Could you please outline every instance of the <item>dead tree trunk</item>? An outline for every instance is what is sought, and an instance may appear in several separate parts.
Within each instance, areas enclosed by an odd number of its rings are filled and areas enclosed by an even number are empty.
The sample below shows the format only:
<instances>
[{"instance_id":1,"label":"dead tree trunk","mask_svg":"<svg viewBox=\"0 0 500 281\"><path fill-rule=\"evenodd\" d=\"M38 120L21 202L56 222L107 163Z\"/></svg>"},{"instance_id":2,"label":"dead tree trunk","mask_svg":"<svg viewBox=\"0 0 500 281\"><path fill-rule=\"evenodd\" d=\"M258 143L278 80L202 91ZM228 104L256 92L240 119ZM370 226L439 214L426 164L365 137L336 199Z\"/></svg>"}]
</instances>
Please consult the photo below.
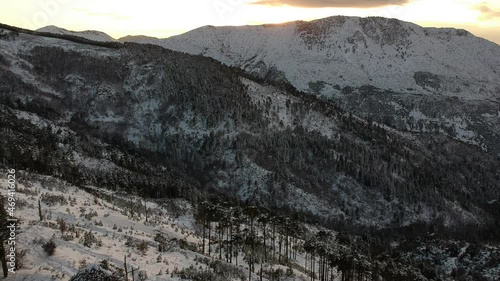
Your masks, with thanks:
<instances>
[{"instance_id":1,"label":"dead tree trunk","mask_svg":"<svg viewBox=\"0 0 500 281\"><path fill-rule=\"evenodd\" d=\"M124 263L125 275L125 279L126 281L130 280L128 278L128 271L126 259L126 254L124 257Z\"/></svg>"},{"instance_id":2,"label":"dead tree trunk","mask_svg":"<svg viewBox=\"0 0 500 281\"><path fill-rule=\"evenodd\" d=\"M43 219L42 211L41 206L41 202L42 201L38 200L38 206L39 218L41 222Z\"/></svg>"}]
</instances>

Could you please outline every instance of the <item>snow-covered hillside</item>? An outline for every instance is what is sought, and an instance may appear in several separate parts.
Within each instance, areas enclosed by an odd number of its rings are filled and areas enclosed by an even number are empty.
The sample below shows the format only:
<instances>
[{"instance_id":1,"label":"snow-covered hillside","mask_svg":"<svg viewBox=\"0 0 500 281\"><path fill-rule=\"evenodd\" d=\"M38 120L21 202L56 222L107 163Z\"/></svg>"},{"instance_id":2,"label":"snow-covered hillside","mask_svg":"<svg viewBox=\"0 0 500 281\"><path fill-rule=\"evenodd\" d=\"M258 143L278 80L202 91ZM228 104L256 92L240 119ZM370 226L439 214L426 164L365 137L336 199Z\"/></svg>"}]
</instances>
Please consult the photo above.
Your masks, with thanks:
<instances>
[{"instance_id":1,"label":"snow-covered hillside","mask_svg":"<svg viewBox=\"0 0 500 281\"><path fill-rule=\"evenodd\" d=\"M116 203L107 202L64 182L48 177L43 177L33 181L29 180L18 186L16 195L17 207L16 216L22 220L21 231L18 236L19 248L27 251L24 261L24 267L7 280L67 280L86 265L98 264L104 260L119 268L123 268L124 256L127 256L129 266L146 271L150 276L149 280L165 280L163 276L154 277L159 273L168 274L193 264L197 254L187 251L174 251L163 253L158 252L154 245L155 234L161 233L170 239L177 239L192 243L199 242L192 230L192 215L187 211L185 216L176 218L168 214L166 210L155 203L149 202L147 207L151 209L149 223L145 223L144 218L141 214L134 214L123 205L119 208L117 202L136 202L137 198L115 195ZM57 246L54 255L48 257L41 245L53 239ZM131 246L143 241L148 244L148 249L140 251ZM40 197L44 220L40 222L37 208ZM85 241L91 232L94 239ZM61 223L67 226L61 231ZM2 179L1 186L7 186Z\"/></svg>"},{"instance_id":2,"label":"snow-covered hillside","mask_svg":"<svg viewBox=\"0 0 500 281\"><path fill-rule=\"evenodd\" d=\"M250 73L269 80L285 80L301 91L335 100L345 109L353 113L400 129L421 133L429 132L429 127L437 127L439 131L457 140L474 145L485 151L500 153L500 149L494 140L499 136L498 126L500 119L484 117L496 115L500 96L500 46L463 30L447 28L424 28L412 23L378 17L367 18L337 16L307 22L301 21L269 25L234 27L222 27L206 26L181 35L165 39L141 37L123 38L122 41L156 44L172 50L211 57L228 65L239 67ZM411 112L422 112L422 118L417 120ZM464 120L459 127L454 120Z\"/></svg>"},{"instance_id":3,"label":"snow-covered hillside","mask_svg":"<svg viewBox=\"0 0 500 281\"><path fill-rule=\"evenodd\" d=\"M66 30L66 29L51 25L52 26L47 26L39 29L36 31L42 32L51 33L55 34L68 35L80 37L94 41L103 42L111 42L116 41L116 40L104 32L91 30L83 31L74 31Z\"/></svg>"},{"instance_id":4,"label":"snow-covered hillside","mask_svg":"<svg viewBox=\"0 0 500 281\"><path fill-rule=\"evenodd\" d=\"M236 27L230 26L223 27L205 26L183 34L164 39L145 36L131 36L121 37L118 41L160 45L166 48L191 54L208 56L230 65L240 67L250 72L259 74L264 77L275 71L300 90L312 93L319 93L329 96L339 92L339 87L357 87L368 85L403 93L440 94L474 100L492 99L498 101L500 97L500 46L481 38L476 37L465 30L448 28L424 28L412 23L391 19L375 17L367 18L337 16L307 22L298 21L281 24ZM47 26L37 31L78 36L91 40L104 42L117 41L104 32L97 31L86 31L76 32L53 26Z\"/></svg>"},{"instance_id":5,"label":"snow-covered hillside","mask_svg":"<svg viewBox=\"0 0 500 281\"><path fill-rule=\"evenodd\" d=\"M203 280L228 281L253 280L303 281L310 280L311 269L307 266L315 263L307 252L311 243L317 247L326 247L330 251L347 255L357 246L323 239L331 234L323 228L303 224L307 232L301 234L309 240L293 239L294 256L287 260L271 258L274 247L274 228L269 225L261 224L255 226L257 235L266 238L270 253L268 262L255 268L251 274L248 270L248 255L241 253L235 264L231 253L230 263L226 254L227 240L220 240L220 224L213 222L213 234L210 246L200 233L206 234L195 217L191 204L183 200L148 200L123 193L117 193L95 187L86 187L86 191L56 178L18 171L20 183L16 186L15 199L15 215L19 220L16 236L16 261L18 268L5 279L11 281L38 281L61 280L79 281L122 280L158 281ZM416 241L417 248L408 248L409 242L402 243L397 249L405 259L417 260L424 268L432 268L437 274L453 277L464 273L475 274L483 280L496 280L500 273L500 266L495 264L500 250L497 246L473 244L460 241L431 240L425 241ZM380 267L402 275L415 273L421 279L395 279L400 280L428 280L419 273L396 258L392 260L382 256L378 262ZM332 267L323 274L330 277L332 281L341 281L344 273L341 268ZM317 264L316 276L322 272L321 259ZM7 186L7 180L0 178L0 186ZM357 254L357 259L367 259L364 255ZM248 230L249 225L244 224L239 228ZM366 264L366 270L378 263ZM201 249L212 248L211 254ZM280 239L279 246L281 254L282 243ZM266 227L269 234L265 236ZM38 205L42 216L41 220Z\"/></svg>"},{"instance_id":6,"label":"snow-covered hillside","mask_svg":"<svg viewBox=\"0 0 500 281\"><path fill-rule=\"evenodd\" d=\"M236 27L232 26L221 27L205 26L180 35L164 39L145 36L131 36L121 37L118 41L159 45L172 50L211 57L228 65L240 67L245 70L265 77L270 74L280 76L302 91L330 96L338 94L341 88L371 85L381 89L411 94L439 94L473 100L500 100L500 47L496 44L475 36L465 30L448 28L424 28L415 24L394 19L375 17L367 18L337 16L307 22L299 21L286 23ZM37 30L43 32L72 35L96 41L117 41L104 32L88 31L76 32L53 26L48 26Z\"/></svg>"},{"instance_id":7,"label":"snow-covered hillside","mask_svg":"<svg viewBox=\"0 0 500 281\"><path fill-rule=\"evenodd\" d=\"M22 183L16 187L16 216L20 221L20 230L17 236L18 257L16 261L22 264L15 274L10 274L7 280L43 281L47 280L68 280L80 271L93 269L104 266L107 272L117 277L121 275L126 260L130 280L133 267L135 280L191 280L197 273L210 268L205 262L213 263L219 254L217 248L213 245L212 259L205 259L210 256L193 251L201 245L202 239L197 233L191 205L183 200L155 201L144 201L139 197L119 194L92 187L93 193L89 193L67 183L53 178L22 172ZM247 264L242 256L238 267L220 261L218 267L224 266L235 275L248 276ZM54 242L56 246L52 255L42 247L50 241ZM295 271L296 276L285 280L305 280L303 272ZM39 219L38 200L40 200L43 220ZM0 186L7 187L7 181L0 178ZM252 273L253 281L258 279L257 274ZM92 276L78 280L91 281ZM281 268L281 265L274 265L275 269ZM302 254L298 260L303 262Z\"/></svg>"},{"instance_id":8,"label":"snow-covered hillside","mask_svg":"<svg viewBox=\"0 0 500 281\"><path fill-rule=\"evenodd\" d=\"M117 40L120 42L130 42L142 44L151 44L160 45L162 41L163 40L155 37L146 36L142 35L138 35L134 36L130 35L128 36L122 37Z\"/></svg>"},{"instance_id":9,"label":"snow-covered hillside","mask_svg":"<svg viewBox=\"0 0 500 281\"><path fill-rule=\"evenodd\" d=\"M375 17L367 18L336 16L307 22L298 21L281 24L236 27L232 26L221 27L205 26L178 36L162 39L141 36L124 38L119 41L155 44L174 50L213 58L227 65L234 66L267 80L288 82L301 91L336 101L342 108L355 114L401 130L422 133L437 131L462 142L473 145L484 151L500 155L500 148L498 144L500 118L490 116L497 116L500 99L500 46L484 39L479 38L464 30L448 28L424 28L415 24L394 19ZM421 113L416 117L415 112Z\"/></svg>"},{"instance_id":10,"label":"snow-covered hillside","mask_svg":"<svg viewBox=\"0 0 500 281\"><path fill-rule=\"evenodd\" d=\"M300 90L313 93L317 92L327 95L331 95L339 91L337 85L341 88L348 86L355 87L370 85L403 93L416 91L420 93L462 97L468 99L500 99L500 46L481 38L476 37L465 30L439 28L423 28L414 24L393 19L379 18L365 18L337 16L308 22L299 21L282 24L238 27L220 27L206 26L181 35L161 40L149 40L153 44L160 44L169 49L212 57L226 64L240 67L248 71L265 76L271 71L279 72L292 84ZM315 89L314 84L321 84L321 90Z\"/></svg>"},{"instance_id":11,"label":"snow-covered hillside","mask_svg":"<svg viewBox=\"0 0 500 281\"><path fill-rule=\"evenodd\" d=\"M427 70L414 73L414 80L422 89L399 91L355 84L331 85L324 81L309 83L306 94L281 81L290 77L276 66L250 60L245 70L261 69L257 76L225 65L213 59L176 52L154 45L93 42L72 36L39 33L0 25L0 131L0 168L19 168L16 216L21 217L20 249L27 250L24 273L8 278L23 280L67 279L89 263L102 263L102 270L94 265L73 281L97 280L86 275L112 268L118 275L125 255L129 266L146 270L150 280L167 280L256 281L258 271L273 281L286 281L316 278L322 280L331 273L345 280L357 275L376 280L454 280L463 275L465 280L497 280L500 272L498 243L500 235L499 160L493 149L500 153L500 116L494 93L488 90L498 82L478 79L470 72L471 82L457 93L484 83L475 100L469 95L453 96L446 91L449 80ZM397 23L389 22L372 32L363 24L363 39L379 42L381 50L407 42ZM292 49L301 44L310 44L311 49L297 50L288 62L299 61L302 55L321 53L321 29L305 25ZM283 25L252 27L259 30L290 31L306 23L291 23ZM259 48L258 61L269 55L264 35ZM241 58L225 40L221 53ZM338 71L317 58L318 71ZM497 65L494 58L484 62L485 67ZM58 246L53 256L49 254L53 241ZM329 20L326 30L335 27L335 20ZM38 198L44 215L39 219ZM206 32L219 32L217 28L207 27ZM206 276L217 271L217 279ZM481 46L488 55L489 44ZM463 37L482 41L465 33ZM348 18L340 27L356 19ZM135 37L146 42L151 39Z\"/></svg>"},{"instance_id":12,"label":"snow-covered hillside","mask_svg":"<svg viewBox=\"0 0 500 281\"><path fill-rule=\"evenodd\" d=\"M167 153L172 156L165 163L175 169L178 165L186 184L181 186L183 195L196 191L198 183L191 185L191 178L201 174L205 177L200 185L264 205L299 210L323 217L348 217L363 225L389 226L394 223L403 225L434 220L445 207L452 224L485 221L495 211L462 207L470 202L467 195L473 187L468 183L477 177L484 192L474 196L477 206L496 197L495 159L483 152L452 142L432 139L436 133L449 134L460 132L455 136L481 146L487 140L498 147L497 135L491 134L484 140L469 127L471 120L465 117L452 119L442 127L435 124L457 112L461 115L480 113L489 107L461 107L448 100L433 102L433 107L425 107L422 100L410 105L408 123L412 126L405 132L390 128L375 120L365 120L361 114L355 114L355 109L347 111L332 103L313 96L258 82L254 77L243 78L241 71L234 71L210 59L173 52L160 47L137 44L124 44L117 48L20 33L12 40L0 40L0 73L6 82L5 96L13 111L3 119L8 123L32 120L37 129L54 126L51 131L43 130L42 134L55 133L54 147L64 152L53 155L62 161L82 160L74 171L88 170L97 171L100 176L114 178L115 174L127 174L120 159L109 156L111 152L99 153L84 151L85 145L58 145L76 142L56 139L74 137L69 127L81 122L81 126L97 129L98 147L106 148L105 143L126 143L153 153ZM444 188L443 193L452 194L438 204L418 188L404 189L409 183L427 190L434 186L415 178L414 173L423 173ZM403 108L407 105L391 96L382 99L384 92L377 96L382 109L368 102L352 103L359 109L380 114L386 107ZM153 196L169 194L177 195L178 190L156 185L146 190ZM22 96L26 101L50 99L45 108L17 104ZM498 108L484 116L497 131L495 124ZM483 165L492 168L479 170L484 174L469 171L481 158ZM138 174L129 174L133 182L150 172L153 168ZM5 147L26 151L25 147L11 147L7 145L19 143L17 139L6 143ZM414 135L411 130L429 132L430 137ZM168 181L177 176L173 172L156 182ZM39 165L57 163L57 170L65 166L56 161L43 162ZM105 162L83 161L94 158L106 157ZM20 138L32 139L33 128ZM103 175L103 163L114 172ZM460 158L462 154L475 157L466 162ZM460 163L461 169L450 168L450 163ZM485 122L477 130L488 133ZM442 144L451 146L449 152L441 150ZM394 148L408 148L412 153ZM189 163L186 167L172 163ZM418 195L420 200L408 201ZM127 180L126 185L137 188ZM356 95L350 92L345 99ZM233 147L232 142L243 144ZM397 158L398 165L391 164ZM34 149L35 158L40 158ZM198 167L194 171L187 167Z\"/></svg>"}]
</instances>

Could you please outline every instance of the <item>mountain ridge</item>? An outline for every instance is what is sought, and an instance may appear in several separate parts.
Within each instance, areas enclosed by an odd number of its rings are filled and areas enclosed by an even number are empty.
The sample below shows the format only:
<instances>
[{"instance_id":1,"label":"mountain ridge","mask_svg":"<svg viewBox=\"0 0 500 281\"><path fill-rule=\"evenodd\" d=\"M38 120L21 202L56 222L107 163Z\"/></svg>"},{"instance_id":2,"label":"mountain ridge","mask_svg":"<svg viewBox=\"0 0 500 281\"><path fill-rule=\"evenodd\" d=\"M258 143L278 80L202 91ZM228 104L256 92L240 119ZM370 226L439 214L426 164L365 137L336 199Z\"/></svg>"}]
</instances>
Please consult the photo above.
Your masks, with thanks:
<instances>
[{"instance_id":1,"label":"mountain ridge","mask_svg":"<svg viewBox=\"0 0 500 281\"><path fill-rule=\"evenodd\" d=\"M116 40L104 32L92 30L78 31L73 31L52 25L50 25L36 30L36 31L57 34L65 35L69 35L81 37L90 40L100 42L115 42Z\"/></svg>"},{"instance_id":2,"label":"mountain ridge","mask_svg":"<svg viewBox=\"0 0 500 281\"><path fill-rule=\"evenodd\" d=\"M74 133L58 136L39 129L52 142L43 157L51 156L59 160L30 161L31 157L41 159L39 154L26 156L24 150L14 144L36 142L26 129L13 137L22 136L30 141L16 139L4 146L24 156L24 164L32 168L40 165L41 172L52 171L89 184L118 182L115 173L136 175L137 179L119 180L124 189L134 189L136 184L149 196L197 194L194 190L210 190L266 206L299 210L325 220L332 214L341 222L348 217L352 225L398 225L435 220L439 213L427 195L439 192L449 225L477 222L480 217L487 222L494 221L495 216L488 203L495 195L495 158L476 147L470 147L443 134L416 134L395 129L345 110L333 101L298 91L292 85L250 75L236 67L230 68L211 58L180 53L157 46L128 43L118 48L87 44L21 33L12 39L1 41L1 78L8 82L1 89L4 119L13 122L30 122L37 126L60 128ZM124 160L119 152L106 151L115 146L118 151L130 150L151 160ZM469 183L480 177L483 192L471 201ZM145 162L153 161L170 172L166 176ZM75 140L73 135L92 136L96 141ZM155 174L154 180L148 181L136 171ZM451 204L458 200L461 208L453 209ZM95 168L99 171L96 176L88 177ZM374 92L378 89L369 88L362 91ZM143 163L140 168L130 162ZM459 182L453 183L453 178L461 178ZM7 159L18 154L6 154ZM454 166L461 161L464 167ZM100 166L110 170L105 173Z\"/></svg>"},{"instance_id":3,"label":"mountain ridge","mask_svg":"<svg viewBox=\"0 0 500 281\"><path fill-rule=\"evenodd\" d=\"M287 81L302 91L328 99L334 100L339 104L357 114L397 128L422 133L429 132L428 127L436 125L450 136L498 154L500 149L495 140L499 135L499 119L484 117L497 115L496 107L500 98L500 46L459 29L449 29L425 28L395 19L347 17L339 16L307 22L292 22L282 25L234 27L205 27L174 37L149 42L174 50L211 57L228 65L237 67L263 78ZM458 100L454 108L447 108L445 104L450 98ZM368 101L373 106L360 109L358 105ZM435 106L438 102L446 113L441 113ZM478 110L470 111L471 106Z\"/></svg>"},{"instance_id":4,"label":"mountain ridge","mask_svg":"<svg viewBox=\"0 0 500 281\"><path fill-rule=\"evenodd\" d=\"M164 239L157 235L166 214L190 213L189 227L177 231L172 220L165 221L168 232L179 238L192 231L194 236L178 242L190 251L182 267L203 265L192 256L198 252L210 259L228 260L227 243L236 241L227 228L247 234L240 252L241 264L249 263L248 275L251 280L255 248L278 250L278 264L289 269L284 280L302 280L305 275L327 279L329 269L343 279L351 279L416 280L454 279L458 276L471 279L498 280L498 239L500 232L500 159L494 152L499 107L488 100L467 100L439 94L403 93L370 85L337 87L341 95L333 98L320 94L325 86L316 82L311 85L315 92L303 92L288 81L286 72L274 65L262 75L234 66L228 66L213 58L180 52L149 44L96 42L69 35L56 35L0 26L0 131L0 168L15 168L24 183L18 207L27 206L27 237L36 232L48 240L63 215L85 233L79 243L66 242L56 237L52 240L61 245L83 248L84 253L69 250L77 257L112 258L109 262L121 265L125 251L130 265L157 269L156 253L150 250L152 259L135 258L132 228L117 244L114 230L140 223L135 234L141 239L147 236L155 250ZM81 246L96 229L112 255L97 254ZM444 87L446 81L430 72L420 71L413 75L420 84L433 89ZM34 239L35 260L50 261L48 268L60 268L55 272L75 273L76 267L53 263ZM302 27L305 38L315 46L322 42L322 28ZM41 222L34 211L40 191L46 220ZM378 42L406 42L404 34L390 37L379 36ZM110 208L86 215L87 206ZM172 278L181 271L196 274L192 267L169 272ZM166 213L155 215L159 202L165 202ZM487 137L475 144L474 131ZM322 259L327 275L315 269ZM171 261L178 253L172 252L162 257ZM279 247L275 247L274 230L278 230ZM299 259L287 257L298 248ZM265 277L277 280L272 272L264 273ZM300 226L312 229L312 233L303 233ZM223 274L230 267L217 267ZM397 111L387 111L388 104ZM225 43L222 50L231 50ZM64 198L69 193L75 198Z\"/></svg>"},{"instance_id":5,"label":"mountain ridge","mask_svg":"<svg viewBox=\"0 0 500 281\"><path fill-rule=\"evenodd\" d=\"M237 27L228 26L224 27L205 26L183 34L164 39L141 36L132 36L121 38L117 42L132 42L157 45L170 49L191 54L211 57L227 65L234 66L262 78L290 83L301 91L335 101L344 108L358 115L401 130L422 133L436 131L500 156L500 145L496 140L500 135L500 122L497 107L500 101L500 46L483 39L476 37L461 29L439 28L424 28L412 23L379 17L362 18L358 17L335 16L311 21L293 21L288 23ZM445 105L452 102L452 108Z\"/></svg>"},{"instance_id":6,"label":"mountain ridge","mask_svg":"<svg viewBox=\"0 0 500 281\"><path fill-rule=\"evenodd\" d=\"M270 67L277 64L278 69L287 73L296 69L307 70L303 75L313 70L299 67L299 62L290 65L280 60L290 59L294 61L293 53L301 54L312 63L318 63L320 59L336 62L337 67L353 68L350 74L348 69L343 71L345 78L338 79L337 84L344 88L347 79L350 86L358 87L368 83L380 88L402 91L411 86L418 87L412 77L397 80L401 86L394 86L387 78L377 82L376 72L385 71L392 75L402 70L411 74L425 67L432 66L431 60L411 63L405 61L411 58L411 54L406 54L401 47L405 47L407 53L417 40L425 40L426 48L438 43L446 49L448 40L471 36L460 30L427 28L393 19L378 18L332 17L309 22L291 22L284 25L274 25L270 28L265 26L223 27L203 27L184 34L171 37L163 40L162 46L170 49L186 51L193 54L201 54L213 57L227 64L242 67L247 70L256 72L257 70L246 65L258 51L264 52L263 56L269 60L261 60ZM315 82L312 77L302 81L297 73L288 74L288 80L300 90L311 91L307 82ZM432 49L414 50L413 57L418 58L431 51L435 53L430 58L434 59L443 54L434 46ZM465 69L467 63L455 65L451 59L446 59L453 74L458 72L452 68ZM387 59L395 65L373 68L379 63L377 59ZM470 75L475 74L482 77L497 77L491 73L468 71ZM486 66L494 61L494 67L499 68L499 62L496 56L491 55L491 60L485 60ZM398 64L407 67L414 67L412 72L402 68L391 71ZM359 64L361 68L368 68L361 73L353 63ZM482 52L490 51L491 46L486 46ZM436 73L443 69L435 64ZM473 63L476 71L482 69ZM331 72L329 67L321 68ZM278 53L285 52L281 58ZM330 83L336 81L323 80ZM221 49L225 43L226 49ZM494 54L499 52L497 47ZM487 42L480 39L481 43ZM367 55L372 58L367 60ZM452 94L448 90L446 94Z\"/></svg>"}]
</instances>

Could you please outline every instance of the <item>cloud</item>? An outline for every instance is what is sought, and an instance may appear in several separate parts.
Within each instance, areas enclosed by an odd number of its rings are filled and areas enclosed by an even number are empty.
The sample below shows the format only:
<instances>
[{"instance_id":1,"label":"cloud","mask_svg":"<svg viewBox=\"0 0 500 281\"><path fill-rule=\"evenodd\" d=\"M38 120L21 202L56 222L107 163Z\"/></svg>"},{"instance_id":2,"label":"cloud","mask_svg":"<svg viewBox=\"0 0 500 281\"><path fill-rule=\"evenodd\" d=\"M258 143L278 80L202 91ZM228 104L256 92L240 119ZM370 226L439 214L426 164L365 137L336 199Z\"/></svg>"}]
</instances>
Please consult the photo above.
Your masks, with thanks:
<instances>
[{"instance_id":1,"label":"cloud","mask_svg":"<svg viewBox=\"0 0 500 281\"><path fill-rule=\"evenodd\" d=\"M306 8L369 8L379 7L393 5L400 5L407 4L413 0L257 0L252 2L252 4L262 5L277 6L290 6Z\"/></svg>"},{"instance_id":2,"label":"cloud","mask_svg":"<svg viewBox=\"0 0 500 281\"><path fill-rule=\"evenodd\" d=\"M492 8L485 3L484 3L476 5L476 9L479 10L481 13L481 19L490 20L498 18L500 19L500 9L495 10L495 9Z\"/></svg>"}]
</instances>

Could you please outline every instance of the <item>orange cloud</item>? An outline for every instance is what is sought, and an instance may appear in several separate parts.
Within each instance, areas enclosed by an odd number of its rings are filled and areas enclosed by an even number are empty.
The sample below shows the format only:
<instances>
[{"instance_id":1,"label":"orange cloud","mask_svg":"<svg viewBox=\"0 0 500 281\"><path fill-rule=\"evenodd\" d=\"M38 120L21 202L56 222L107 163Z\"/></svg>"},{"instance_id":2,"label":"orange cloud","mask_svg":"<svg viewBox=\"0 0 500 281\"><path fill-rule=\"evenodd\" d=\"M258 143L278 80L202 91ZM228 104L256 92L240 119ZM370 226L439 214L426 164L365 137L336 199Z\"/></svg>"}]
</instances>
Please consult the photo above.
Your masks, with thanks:
<instances>
[{"instance_id":1,"label":"orange cloud","mask_svg":"<svg viewBox=\"0 0 500 281\"><path fill-rule=\"evenodd\" d=\"M476 9L480 11L481 13L481 18L486 20L497 19L495 18L500 18L500 9L498 10L496 10L487 5L488 4L483 3L476 6Z\"/></svg>"}]
</instances>

